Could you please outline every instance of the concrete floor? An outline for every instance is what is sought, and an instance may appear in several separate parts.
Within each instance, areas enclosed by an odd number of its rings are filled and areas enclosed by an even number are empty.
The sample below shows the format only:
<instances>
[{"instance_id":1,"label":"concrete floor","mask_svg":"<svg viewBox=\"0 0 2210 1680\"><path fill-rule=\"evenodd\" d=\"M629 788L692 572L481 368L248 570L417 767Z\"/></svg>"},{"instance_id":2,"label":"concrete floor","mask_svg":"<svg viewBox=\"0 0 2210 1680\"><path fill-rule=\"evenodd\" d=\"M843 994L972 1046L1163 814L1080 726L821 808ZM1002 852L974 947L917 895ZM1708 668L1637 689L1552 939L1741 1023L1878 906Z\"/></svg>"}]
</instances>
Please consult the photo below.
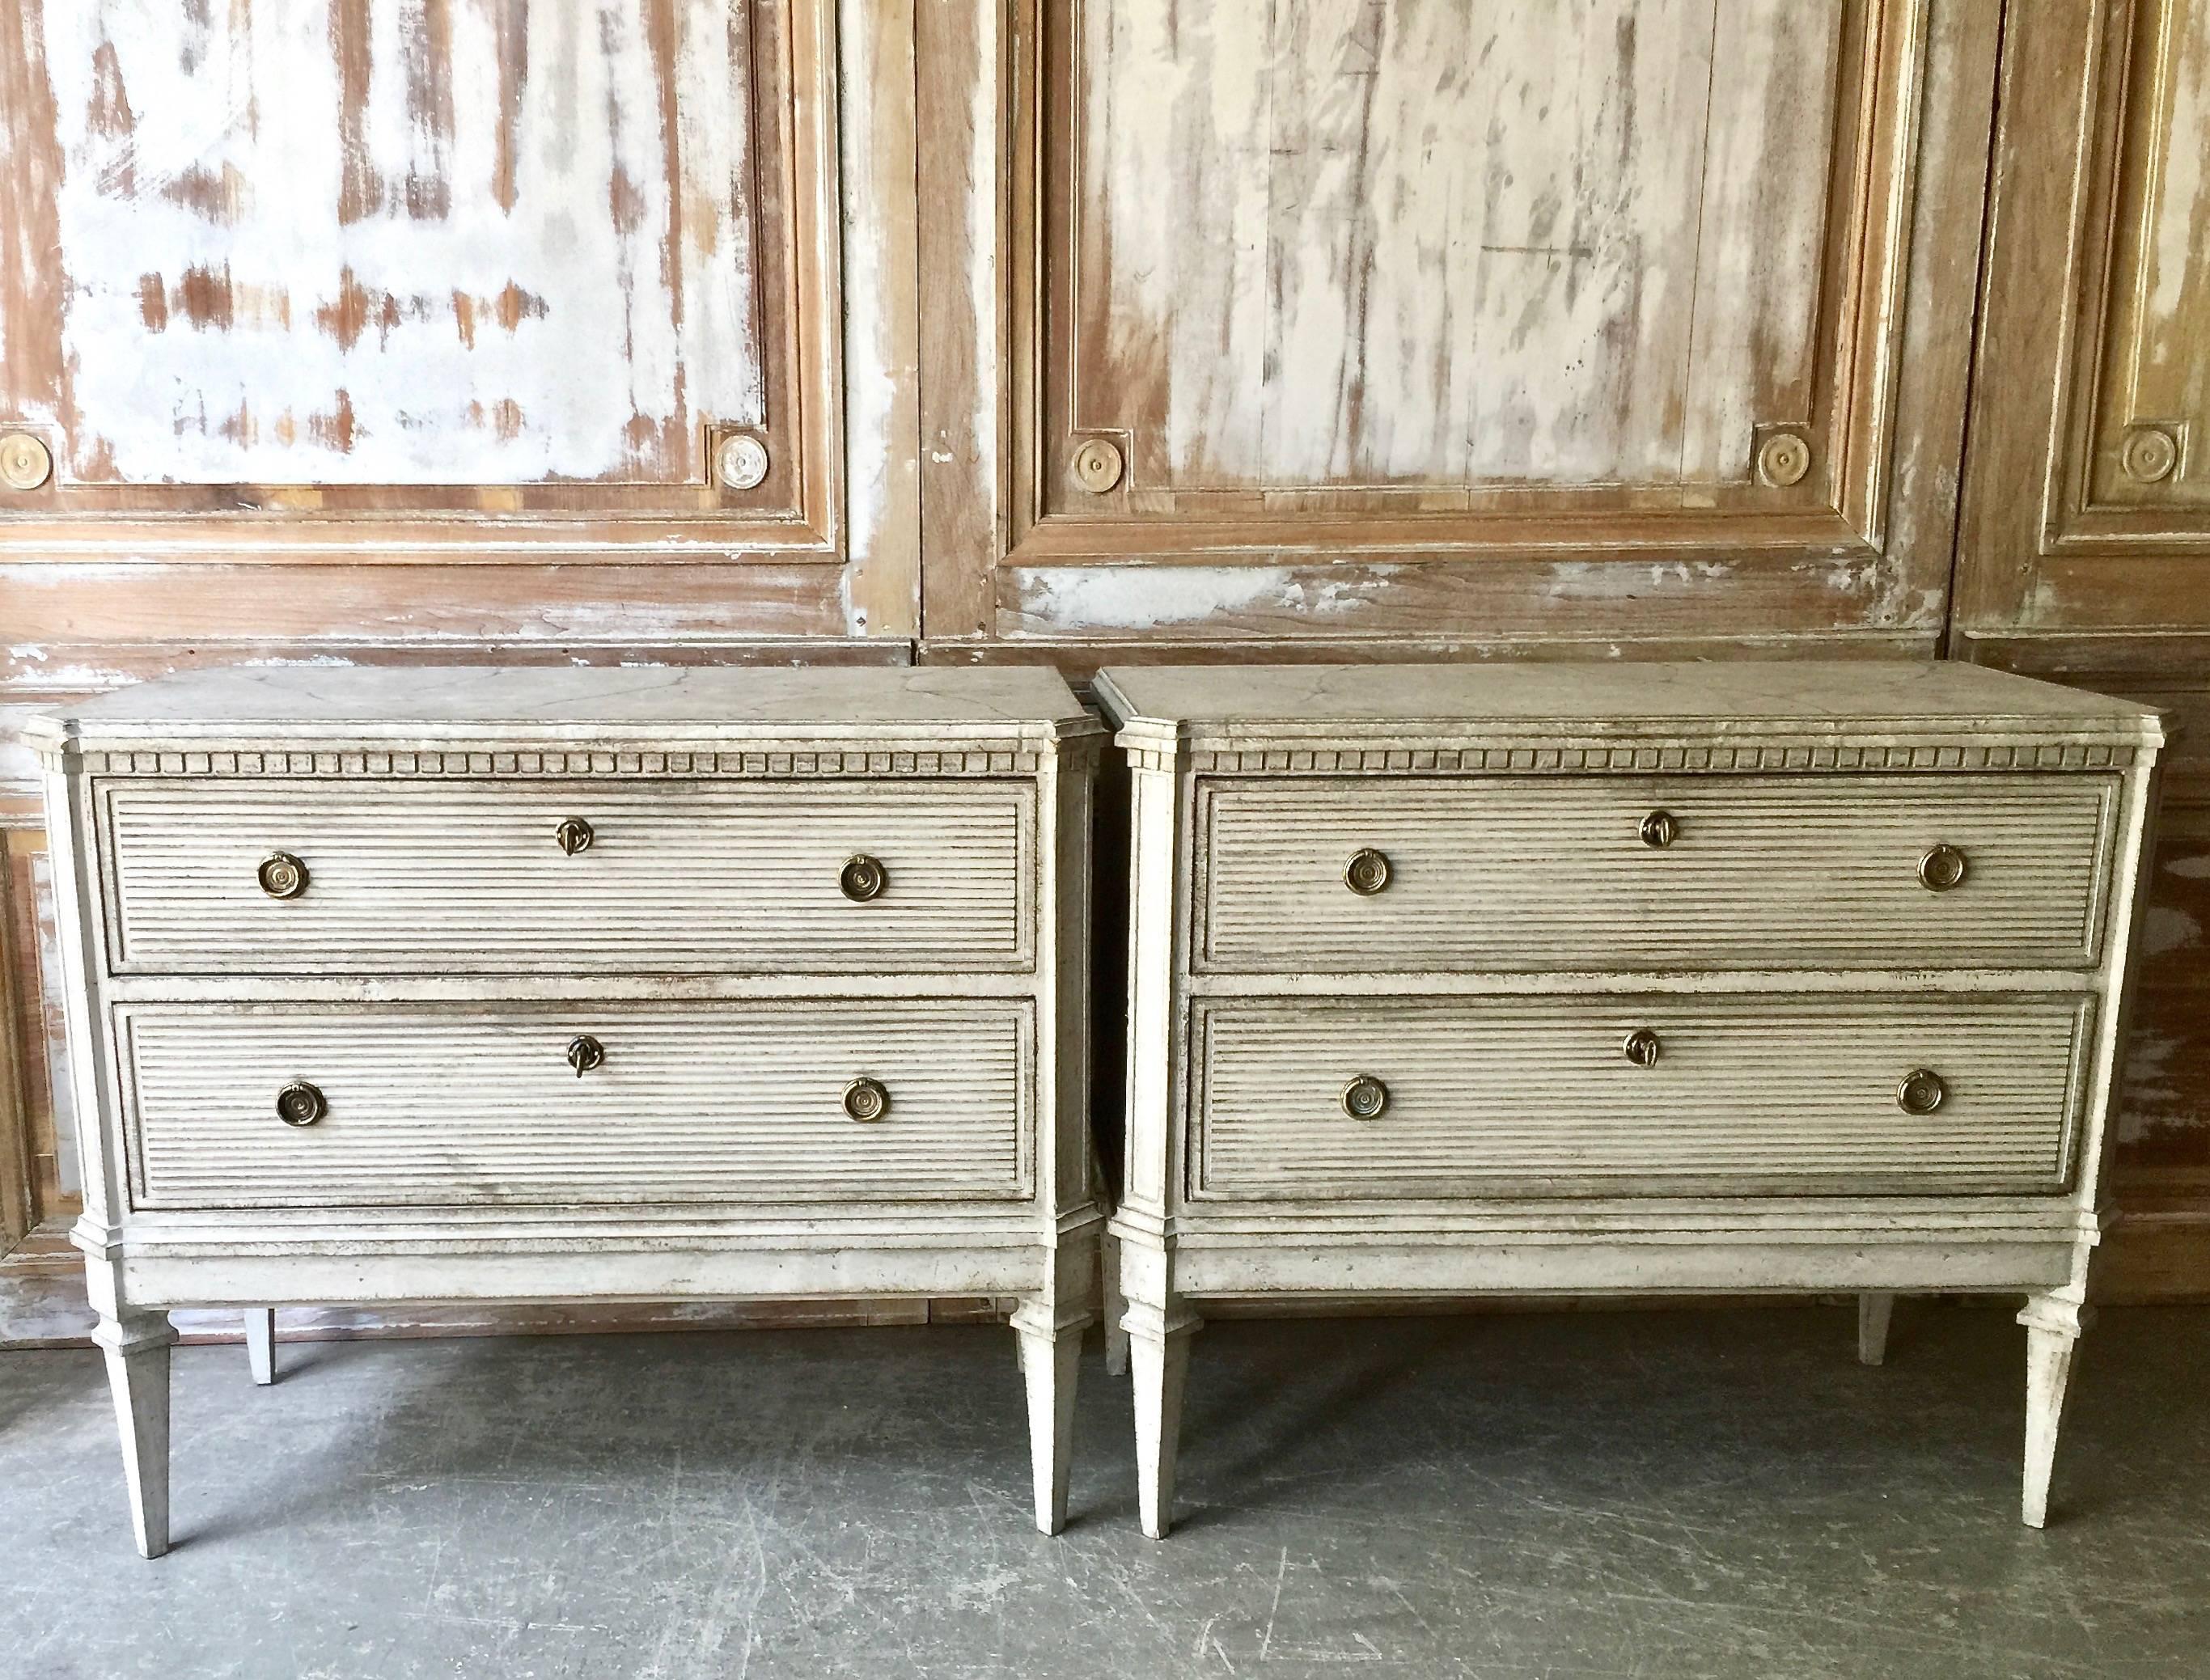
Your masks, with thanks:
<instances>
[{"instance_id":1,"label":"concrete floor","mask_svg":"<svg viewBox=\"0 0 2210 1680\"><path fill-rule=\"evenodd\" d=\"M2112 1677L2210 1675L2210 1310L2109 1311L2085 1341L2047 1532L2017 1523L2023 1336L2002 1312L1906 1303L1885 1370L1854 1363L1852 1316L1837 1307L1213 1325L1194 1344L1178 1534L1150 1544L1135 1528L1127 1390L1086 1360L1070 1532L1050 1541L1029 1527L1021 1405L1007 1332L976 1327L286 1345L279 1387L255 1391L239 1348L180 1349L174 1382L176 1551L152 1564L131 1554L110 1408L95 1354L0 1354L0 1674L46 1677Z\"/></svg>"}]
</instances>

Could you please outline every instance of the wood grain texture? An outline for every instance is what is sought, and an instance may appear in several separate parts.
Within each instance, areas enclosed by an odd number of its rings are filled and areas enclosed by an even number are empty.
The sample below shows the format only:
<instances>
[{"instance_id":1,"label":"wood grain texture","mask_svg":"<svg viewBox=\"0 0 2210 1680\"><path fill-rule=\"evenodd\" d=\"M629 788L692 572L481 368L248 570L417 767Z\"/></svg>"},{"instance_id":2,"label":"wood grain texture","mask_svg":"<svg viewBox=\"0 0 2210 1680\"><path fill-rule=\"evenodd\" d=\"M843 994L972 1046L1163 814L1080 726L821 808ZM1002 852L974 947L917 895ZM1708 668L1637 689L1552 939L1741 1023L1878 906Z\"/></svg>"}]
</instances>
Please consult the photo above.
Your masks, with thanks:
<instances>
[{"instance_id":1,"label":"wood grain texture","mask_svg":"<svg viewBox=\"0 0 2210 1680\"><path fill-rule=\"evenodd\" d=\"M1146 3L1022 8L999 55L968 39L922 58L924 90L944 81L943 109L1005 153L1006 198L975 210L921 267L923 336L947 347L924 375L924 405L963 438L1005 435L1002 460L948 444L923 501L960 523L959 557L932 568L926 637L1047 644L1319 639L1356 647L1458 638L1486 654L1531 652L1559 638L1620 645L1844 632L1926 652L1939 632L1967 348L1959 326L1971 289L1994 15L1881 0L1801 9L1730 0L1676 8L1232 5L1197 12ZM1814 469L1791 488L1752 480L1754 446L1776 424L1812 438ZM1126 469L1102 493L1082 488L1068 465L1078 442L1117 448ZM997 103L969 122L965 88L991 78Z\"/></svg>"},{"instance_id":2,"label":"wood grain texture","mask_svg":"<svg viewBox=\"0 0 2210 1680\"><path fill-rule=\"evenodd\" d=\"M920 632L922 579L917 252L920 211L915 188L920 160L914 76L913 0L841 0L837 42L842 305L847 328L842 410L848 450L848 594L854 634L911 638Z\"/></svg>"},{"instance_id":3,"label":"wood grain texture","mask_svg":"<svg viewBox=\"0 0 2210 1680\"><path fill-rule=\"evenodd\" d=\"M2116 1157L2123 1202L2153 1220L2138 1229L2127 1294L2201 1292L2204 1231L2210 1231L2210 1095L2198 1029L2206 994L2194 873L2202 867L2210 773L2202 722L2210 714L2210 619L2201 571L2210 554L2210 485L2201 452L2210 386L2203 236L2210 196L2201 178L2204 88L2210 73L2210 19L2201 6L2149 0L2080 0L2076 5L2010 7L1989 194L1991 223L1958 550L1953 645L1965 658L2159 700L2177 722ZM2161 427L2177 445L2169 474L2151 480L2128 472L2123 451L2143 424Z\"/></svg>"},{"instance_id":4,"label":"wood grain texture","mask_svg":"<svg viewBox=\"0 0 2210 1680\"><path fill-rule=\"evenodd\" d=\"M1398 1198L1463 1195L1559 1198L1581 1194L2056 1191L2064 1186L2092 1006L2077 999L1994 996L1881 1004L1853 1000L1722 1002L1687 997L1585 998L1566 1003L1203 1004L1192 1024L1198 1107L1193 1116L1191 1194L1213 1199ZM1897 1084L1917 1067L1938 1072L1949 1094L1935 1115L1914 1117L1898 1109ZM1344 1114L1345 1083L1364 1074L1386 1084L1387 1109L1370 1121ZM1620 1047L1635 1030L1654 1030L1664 1048L1654 1067L1632 1065Z\"/></svg>"},{"instance_id":5,"label":"wood grain texture","mask_svg":"<svg viewBox=\"0 0 2210 1680\"><path fill-rule=\"evenodd\" d=\"M508 541L684 541L833 549L841 515L833 0L655 0L582 9L514 0L338 0L323 11L239 4L224 11L106 0L28 7L0 46L10 98L0 109L25 227L48 230L0 285L0 333L13 371L0 419L28 426L53 449L58 470L45 487L0 499L0 535L19 550L66 547L81 520L160 545L176 513L224 516L232 546L363 541L401 553L449 521L499 520ZM726 490L708 468L711 446L732 427L766 444L770 471L757 489Z\"/></svg>"},{"instance_id":6,"label":"wood grain texture","mask_svg":"<svg viewBox=\"0 0 2210 1680\"><path fill-rule=\"evenodd\" d=\"M1073 246L1074 429L1132 431L1141 492L1373 485L1747 483L1754 422L1808 417L1842 5L1724 0L1664 7L1380 5L1369 0L1233 0L1198 17L1165 3L1078 5L1078 229Z\"/></svg>"},{"instance_id":7,"label":"wood grain texture","mask_svg":"<svg viewBox=\"0 0 2210 1680\"><path fill-rule=\"evenodd\" d=\"M2210 86L2210 21L2197 6L2098 0L2095 4L2026 9L2007 41L2003 120L1996 136L1986 293L1959 546L1958 624L1965 647L1991 636L2198 631L2209 625L2195 565L2210 543L2210 478L2201 452L2202 427L2210 423L2209 290L2200 258L2210 206L2199 143ZM2126 448L2144 426L2159 428L2173 447L2167 470L2151 479L2128 469Z\"/></svg>"},{"instance_id":8,"label":"wood grain texture","mask_svg":"<svg viewBox=\"0 0 2210 1680\"><path fill-rule=\"evenodd\" d=\"M1951 777L1609 780L1207 780L1199 786L1193 965L1203 972L1633 969L1668 972L1712 966L2093 965L2104 907L2099 896L2118 790L2115 779ZM1917 879L1919 861L1935 843L1953 844L1969 860L1965 880L1949 891L1931 892ZM1344 883L1348 860L1364 847L1386 855L1391 877L1381 892L1362 897ZM1645 843L1639 827L1653 810L1675 818L1680 837L1660 851Z\"/></svg>"},{"instance_id":9,"label":"wood grain texture","mask_svg":"<svg viewBox=\"0 0 2210 1680\"><path fill-rule=\"evenodd\" d=\"M58 326L68 382L46 419L63 426L64 477L81 483L505 484L559 479L682 483L703 480L703 422L758 426L766 410L753 194L752 0L673 0L634 8L347 0L323 15L276 5L205 9L107 0L37 8L58 123L60 261L70 300L59 322L22 320L25 335Z\"/></svg>"},{"instance_id":10,"label":"wood grain texture","mask_svg":"<svg viewBox=\"0 0 2210 1680\"><path fill-rule=\"evenodd\" d=\"M552 1011L124 1007L117 1023L129 1098L134 1205L142 1208L341 1207L755 1201L836 1203L1028 1194L1033 1171L1024 1122L1035 1076L1030 1017L1021 1005L842 1005L814 1001L796 1007L624 1011L581 1003ZM329 1115L311 1127L288 1128L275 1117L275 1092L296 1079L311 1079L329 1098ZM879 1079L891 1092L885 1118L863 1124L844 1113L843 1088L861 1075ZM588 1030L606 1044L604 1065L578 1078L564 1058L571 1037Z\"/></svg>"},{"instance_id":11,"label":"wood grain texture","mask_svg":"<svg viewBox=\"0 0 2210 1680\"><path fill-rule=\"evenodd\" d=\"M1018 970L1034 962L1032 906L1025 900L1036 842L1032 788L1022 783L876 784L833 780L734 788L578 783L552 786L373 784L111 786L102 813L115 893L112 960L119 973L608 973ZM311 873L305 891L293 901L269 898L255 879L262 859L280 849L299 856ZM838 887L845 861L862 853L878 859L888 877L879 898L854 903ZM558 825L577 816L593 825L590 848L571 858L553 843Z\"/></svg>"}]
</instances>

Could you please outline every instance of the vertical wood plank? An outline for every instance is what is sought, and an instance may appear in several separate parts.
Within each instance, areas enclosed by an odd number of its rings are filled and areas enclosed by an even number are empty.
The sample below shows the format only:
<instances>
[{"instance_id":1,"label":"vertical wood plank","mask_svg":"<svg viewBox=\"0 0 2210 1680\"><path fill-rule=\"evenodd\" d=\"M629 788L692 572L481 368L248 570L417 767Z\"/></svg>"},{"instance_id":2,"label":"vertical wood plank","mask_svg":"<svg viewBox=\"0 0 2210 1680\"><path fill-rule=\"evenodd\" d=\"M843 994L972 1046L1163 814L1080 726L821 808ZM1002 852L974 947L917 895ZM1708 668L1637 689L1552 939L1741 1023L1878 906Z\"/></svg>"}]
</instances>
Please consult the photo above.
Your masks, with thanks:
<instances>
[{"instance_id":1,"label":"vertical wood plank","mask_svg":"<svg viewBox=\"0 0 2210 1680\"><path fill-rule=\"evenodd\" d=\"M21 1242L36 1222L30 1139L30 1112L26 1024L18 994L21 988L22 924L15 901L20 891L8 830L0 831L0 1254Z\"/></svg>"},{"instance_id":2,"label":"vertical wood plank","mask_svg":"<svg viewBox=\"0 0 2210 1680\"><path fill-rule=\"evenodd\" d=\"M0 4L0 418L56 425L64 421L65 369L57 324L62 313L63 286L55 259L61 243L57 199L60 175L56 112L47 73L42 9L38 4Z\"/></svg>"},{"instance_id":3,"label":"vertical wood plank","mask_svg":"<svg viewBox=\"0 0 2210 1680\"><path fill-rule=\"evenodd\" d=\"M921 509L925 549L938 562L923 568L922 630L930 638L952 640L989 636L996 629L991 565L1005 550L1005 296L999 281L1010 249L1004 196L1021 185L1006 173L1016 154L1005 130L1012 66L1036 41L1029 0L1005 7L963 0L915 0L915 97L920 145L917 257L921 281Z\"/></svg>"},{"instance_id":4,"label":"vertical wood plank","mask_svg":"<svg viewBox=\"0 0 2210 1680\"><path fill-rule=\"evenodd\" d=\"M1833 162L1834 104L1841 66L1841 0L1720 0L1713 31L1724 62L1713 69L1695 272L1693 354L1688 376L1681 477L1691 483L1746 482L1752 476L1753 428L1759 425L1815 423L1814 360L1827 204L1824 189Z\"/></svg>"},{"instance_id":5,"label":"vertical wood plank","mask_svg":"<svg viewBox=\"0 0 2210 1680\"><path fill-rule=\"evenodd\" d=\"M838 44L842 193L842 298L845 321L844 427L847 444L848 547L847 614L853 634L878 637L910 637L919 634L921 574L920 476L918 206L919 148L915 119L915 0L842 0Z\"/></svg>"}]
</instances>

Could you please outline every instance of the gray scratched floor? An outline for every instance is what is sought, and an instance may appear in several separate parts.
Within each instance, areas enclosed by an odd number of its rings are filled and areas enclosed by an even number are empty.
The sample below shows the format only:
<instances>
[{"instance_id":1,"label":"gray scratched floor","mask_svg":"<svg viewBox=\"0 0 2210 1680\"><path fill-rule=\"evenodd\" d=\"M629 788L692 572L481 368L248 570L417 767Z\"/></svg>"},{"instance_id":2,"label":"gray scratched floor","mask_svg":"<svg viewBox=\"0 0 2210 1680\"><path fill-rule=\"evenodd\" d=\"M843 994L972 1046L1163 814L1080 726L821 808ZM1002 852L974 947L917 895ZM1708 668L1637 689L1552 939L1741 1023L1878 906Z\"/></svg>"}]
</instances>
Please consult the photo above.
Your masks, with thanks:
<instances>
[{"instance_id":1,"label":"gray scratched floor","mask_svg":"<svg viewBox=\"0 0 2210 1680\"><path fill-rule=\"evenodd\" d=\"M2210 1311L2110 1311L2085 1344L2049 1532L2015 1521L2023 1334L1996 1311L1930 1306L1900 1311L1889 1366L1860 1369L1843 1309L1802 1308L1211 1326L1196 1341L1178 1535L1154 1544L1135 1530L1127 1391L1086 1360L1071 1532L1049 1541L1027 1526L1020 1405L1006 1332L957 1328L287 1345L281 1385L254 1391L239 1349L181 1349L174 1382L176 1551L149 1565L130 1553L109 1405L94 1354L0 1354L0 1673L45 1677L1754 1677L2210 1676Z\"/></svg>"}]
</instances>

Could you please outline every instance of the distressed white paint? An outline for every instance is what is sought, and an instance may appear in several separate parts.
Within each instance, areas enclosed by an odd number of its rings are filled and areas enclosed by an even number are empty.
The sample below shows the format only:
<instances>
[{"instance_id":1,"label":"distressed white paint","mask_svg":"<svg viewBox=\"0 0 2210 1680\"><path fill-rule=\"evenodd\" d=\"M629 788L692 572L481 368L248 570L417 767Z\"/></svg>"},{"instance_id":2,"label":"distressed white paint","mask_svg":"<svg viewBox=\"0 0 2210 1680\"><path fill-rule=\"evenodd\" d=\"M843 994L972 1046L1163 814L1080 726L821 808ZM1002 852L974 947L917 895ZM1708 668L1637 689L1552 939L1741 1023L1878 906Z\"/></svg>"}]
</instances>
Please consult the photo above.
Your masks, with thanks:
<instances>
[{"instance_id":1,"label":"distressed white paint","mask_svg":"<svg viewBox=\"0 0 2210 1680\"><path fill-rule=\"evenodd\" d=\"M528 63L516 128L514 208L503 209L494 190L501 112L491 0L450 4L453 129L444 167L451 208L440 215L410 215L400 184L438 160L408 113L403 48L421 36L418 5L374 0L370 94L362 115L368 160L387 184L380 208L348 226L341 219L342 99L328 6L265 3L220 8L210 39L172 0L47 0L45 33L64 161L59 201L73 426L65 474L131 482L524 483L549 479L695 479L700 421L759 422L764 412L750 208L749 0L679 0L675 64L681 200L673 202L661 79L636 4L528 6ZM228 276L232 319L227 331L195 323L173 295L193 269ZM112 51L134 121L129 136L106 134L92 121L97 54ZM229 223L164 196L190 172L231 181ZM368 296L368 319L349 347L316 316L340 305L350 285ZM148 274L172 295L164 330L149 328L140 292ZM640 444L629 435L633 418L673 430ZM341 393L353 416L349 449L335 420ZM613 205L617 175L627 183L634 214ZM388 293L401 317L387 330L377 317ZM501 295L530 299L501 324Z\"/></svg>"},{"instance_id":2,"label":"distressed white paint","mask_svg":"<svg viewBox=\"0 0 2210 1680\"><path fill-rule=\"evenodd\" d=\"M75 1230L116 1385L135 1518L148 1556L166 1545L164 1309L172 1306L1017 1296L1040 1526L1064 1521L1076 1347L1092 1314L1101 1224L1086 1123L1090 791L1101 728L1048 669L533 669L482 668L202 671L100 698L27 731L44 758L73 1071L86 1168L86 1213ZM122 911L97 863L113 837L92 783L225 801L268 786L272 757L285 770L295 820L385 802L377 840L301 840L311 879L299 900L245 899L278 915L360 877L385 844L444 834L437 806L461 789L608 818L592 848L565 857L544 825L476 855L485 885L547 860L578 883L562 898L575 922L631 950L618 967L579 975L526 951L462 974L441 959L435 907L394 893L371 943L420 944L403 974L359 961L301 982L280 962L214 977L164 964L149 1009L108 958ZM1034 843L1018 851L1019 952L956 977L908 965L897 952L863 972L823 959L800 939L774 971L677 974L634 928L635 891L590 872L624 853L624 802L700 810L730 791L784 798L796 843L817 819L860 825L904 795L1030 805ZM907 890L957 916L897 848L848 834L822 855L836 914L861 927ZM549 1060L538 1105L570 1104L566 1124L525 1124L511 1077L471 1087L425 1037L456 1027L486 1037L492 1061L537 1043ZM739 1061L778 1061L813 1088L794 1104L711 1062L693 1027L709 1020L774 1045ZM879 1053L891 1110L866 1125L841 1111L844 1065ZM877 847L890 873L883 897L861 905L835 892L836 859ZM325 1120L294 1131L276 1118L270 1081L326 1080ZM214 1061L159 1041L188 1012L241 1049ZM440 1147L437 1135L475 1120L504 1137L503 1160ZM580 1090L563 1063L571 1033L598 1035L607 1058ZM750 1125L744 1184L716 1176L710 1159ZM414 1079L421 1137L375 1082ZM208 1117L263 1145L211 1151ZM855 1042L830 1052L812 1040L832 1019L851 1024ZM344 1045L364 1030L391 1046L368 1061ZM149 1215L166 1184L195 1211ZM121 1091L106 1070L130 1066L147 1076ZM325 770L291 781L291 753ZM912 1170L915 1146L945 1170Z\"/></svg>"},{"instance_id":3,"label":"distressed white paint","mask_svg":"<svg viewBox=\"0 0 2210 1680\"><path fill-rule=\"evenodd\" d=\"M1798 397L1814 351L1840 0L1231 0L1198 8L1166 0L1088 0L1080 7L1076 426L1133 429L1140 484L1178 489L1406 482L1743 482L1769 391Z\"/></svg>"},{"instance_id":4,"label":"distressed white paint","mask_svg":"<svg viewBox=\"0 0 2210 1680\"><path fill-rule=\"evenodd\" d=\"M2042 1520L2067 1358L2106 1206L2104 1167L2159 727L2147 709L1959 664L1746 663L1108 668L1095 686L1132 763L1132 867L1126 1189L1114 1218L1135 1381L1140 1513L1154 1535L1170 1522L1176 1415L1194 1308L1208 1298L1603 1293L2020 1291L2032 1333L2023 1515ZM2116 803L2114 825L2044 829L2023 843L2039 866L2096 879L2100 949L2060 953L2020 939L1975 949L1924 936L1849 969L1831 953L1864 933L1859 897L1802 870L1796 942L1776 953L1771 907L1756 900L1778 855L1742 822L1764 773L1838 809L1861 799L1869 821L1840 840L1891 860L1902 904L1917 894L1917 842L1875 841L1879 807L1898 789L1941 806L1927 824L1984 864L1918 932L2004 885L2009 866L1974 807L1975 771L2025 767L2020 800ZM1830 1133L1834 1172L1815 1188L1729 1178L1713 1151L1738 1147L1753 1175L1784 1166L1791 1123L1835 1066L1810 1027L1760 1058L1771 1146L1760 1154L1756 1097L1695 1027L1725 1012L1793 1009L1843 1021L1887 1013L1902 1034L1851 1077ZM1445 948L1466 922L1460 891L1501 859L1578 854L1638 901L1633 939L1695 939L1696 959L1639 968L1615 915L1573 919L1592 891L1567 867L1518 894L1525 922L1571 922L1562 944L1514 953ZM1954 1151L1984 1132L2003 1080L2029 1058L2001 1023L2038 1018L2045 1106L2036 1184L1978 1181ZM1557 813L1561 797L1628 804L1638 790L1681 819L1671 847L1644 845L1635 807L1592 819ZM1457 841L1422 851L1421 801L1513 801L1508 817L1436 825ZM1895 1090L1917 1061L1955 1079L1943 1108L1906 1122ZM1398 869L1382 895L1360 897L1344 885L1343 866L1360 846L1379 848ZM1391 1086L1384 1113L1354 1121L1338 1096L1360 1074ZM1696 903L1632 885L1708 868L1716 890ZM1601 1182L1607 1113L1647 1141ZM1919 1175L1905 1195L1879 1179L1883 1133ZM1659 1059L1639 1067L1620 1053L1636 1024L1658 1031ZM1274 812L1244 831L1207 815L1235 801ZM1542 1064L1499 1081L1489 1061L1523 1051ZM1342 821L1331 843L1295 843L1331 811ZM2047 1147L2061 1129L2073 1151L2060 1182ZM1225 949L1213 930L1233 920L1248 934Z\"/></svg>"},{"instance_id":5,"label":"distressed white paint","mask_svg":"<svg viewBox=\"0 0 2210 1680\"><path fill-rule=\"evenodd\" d=\"M1022 611L1036 621L1063 632L1154 630L1181 624L1199 624L1238 612L1275 610L1295 616L1328 618L1349 615L1386 595L1393 568L1370 568L1360 577L1331 580L1286 566L1148 566L1059 567L1038 570L1022 596Z\"/></svg>"},{"instance_id":6,"label":"distressed white paint","mask_svg":"<svg viewBox=\"0 0 2210 1680\"><path fill-rule=\"evenodd\" d=\"M2149 90L2130 126L2125 168L2132 187L2136 224L2119 243L2121 269L2116 319L2119 408L2104 420L2113 446L2135 420L2178 422L2192 429L2178 471L2147 492L2159 499L2210 497L2210 464L2204 450L2210 435L2210 359L2203 355L2204 335L2210 330L2210 265L2203 260L2210 242L2210 9L2173 0L2143 8L2138 17L2136 85Z\"/></svg>"}]
</instances>

